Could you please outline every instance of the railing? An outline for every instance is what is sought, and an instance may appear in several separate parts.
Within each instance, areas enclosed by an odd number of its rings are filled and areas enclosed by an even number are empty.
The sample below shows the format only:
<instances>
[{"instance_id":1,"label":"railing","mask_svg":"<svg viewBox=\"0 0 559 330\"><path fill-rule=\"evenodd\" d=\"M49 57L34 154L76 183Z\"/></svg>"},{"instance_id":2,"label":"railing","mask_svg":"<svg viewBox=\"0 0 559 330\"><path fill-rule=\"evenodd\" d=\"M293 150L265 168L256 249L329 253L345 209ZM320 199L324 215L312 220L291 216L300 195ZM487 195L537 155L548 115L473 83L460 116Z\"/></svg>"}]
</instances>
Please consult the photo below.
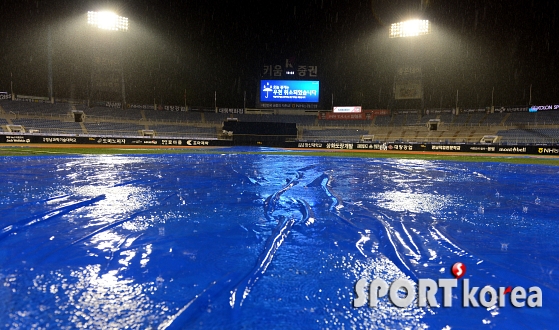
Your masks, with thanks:
<instances>
[{"instance_id":1,"label":"railing","mask_svg":"<svg viewBox=\"0 0 559 330\"><path fill-rule=\"evenodd\" d=\"M52 113L32 112L10 111L8 116L6 117L15 117L10 119L21 119L25 118L32 119L50 119L55 120L68 119L73 118L72 115L68 114Z\"/></svg>"},{"instance_id":2,"label":"railing","mask_svg":"<svg viewBox=\"0 0 559 330\"><path fill-rule=\"evenodd\" d=\"M373 142L396 142L409 143L407 142L422 143L434 142L438 143L440 142L467 143L479 143L480 141L486 134L481 132L472 135L468 134L463 134L455 136L453 134L446 136L431 136L427 135L411 136L404 136L396 134L389 134L385 132L380 133L375 131ZM327 135L329 136L321 135L303 134L299 137L303 140L311 142L318 142L326 140L336 140L342 142L357 142L361 140L361 136L333 135Z\"/></svg>"},{"instance_id":3,"label":"railing","mask_svg":"<svg viewBox=\"0 0 559 330\"><path fill-rule=\"evenodd\" d=\"M218 133L208 133L176 132L162 132L160 133L156 131L155 133L155 137L173 137L175 138L179 137L188 138L216 138ZM142 136L139 132L122 130L102 130L88 129L88 133L85 135L108 136Z\"/></svg>"},{"instance_id":4,"label":"railing","mask_svg":"<svg viewBox=\"0 0 559 330\"><path fill-rule=\"evenodd\" d=\"M347 121L343 124L338 121L330 124L328 120L321 120L318 125L308 122L304 124L298 124L301 133L304 128L310 128L310 132L305 132L301 135L301 139L311 139L315 141L327 139L339 139L343 141L360 141L360 135L371 133L375 135L375 140L383 142L399 141L410 142L479 142L483 136L489 133L493 134L500 130L515 128L559 128L559 121L549 121L535 122L531 120L527 121L511 121L510 116L505 123L462 123L440 122L438 131L428 131L425 122L414 121L410 124L398 125L391 123L384 125L369 123ZM178 131L168 132L157 132L157 125L171 125L176 124L187 127L191 126L200 127L217 127L215 123L203 123L199 120L192 121L185 118L170 119L166 118L126 119L110 116L95 116L86 114L85 122L88 134L117 135L129 135L138 136L139 132L130 130L108 129L96 129L87 124L100 123L104 122L111 123L131 124L141 126L147 126L156 131L156 136L163 137L217 137L218 133L194 132L182 132L177 127ZM73 117L70 112L66 114L56 113L47 113L32 111L10 111L0 116L6 119L36 119L55 120L63 122L73 121ZM34 127L30 126L25 129L39 129L41 133L85 135L81 129L46 127ZM512 138L505 137L504 143L539 143L543 140L552 143L559 143L559 138L522 137ZM334 136L318 134L312 134L312 131L318 131L325 129L354 129L363 130L357 135L338 135ZM462 134L454 136L456 132L465 128L471 128L475 134ZM411 132L420 132L418 136L407 136ZM388 136L389 130L394 132ZM281 114L276 116L281 119Z\"/></svg>"},{"instance_id":5,"label":"railing","mask_svg":"<svg viewBox=\"0 0 559 330\"><path fill-rule=\"evenodd\" d=\"M25 127L26 132L28 132L31 130L36 130L40 131L36 134L62 135L82 135L83 131L80 129L74 129L56 128L34 127Z\"/></svg>"},{"instance_id":6,"label":"railing","mask_svg":"<svg viewBox=\"0 0 559 330\"><path fill-rule=\"evenodd\" d=\"M558 144L559 142L559 138L551 138L547 139L535 138L514 138L508 137L499 142L499 143L504 144L512 144L510 145L519 144Z\"/></svg>"}]
</instances>

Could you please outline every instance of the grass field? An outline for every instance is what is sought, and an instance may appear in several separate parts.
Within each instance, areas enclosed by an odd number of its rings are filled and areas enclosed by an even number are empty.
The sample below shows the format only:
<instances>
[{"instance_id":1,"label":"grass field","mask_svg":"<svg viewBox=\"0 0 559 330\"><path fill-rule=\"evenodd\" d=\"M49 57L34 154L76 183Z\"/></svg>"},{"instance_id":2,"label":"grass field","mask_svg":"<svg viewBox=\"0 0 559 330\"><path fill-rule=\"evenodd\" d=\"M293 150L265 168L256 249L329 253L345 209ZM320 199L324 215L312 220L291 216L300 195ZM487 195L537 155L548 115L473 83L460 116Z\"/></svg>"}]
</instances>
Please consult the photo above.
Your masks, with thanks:
<instances>
[{"instance_id":1,"label":"grass field","mask_svg":"<svg viewBox=\"0 0 559 330\"><path fill-rule=\"evenodd\" d=\"M92 155L145 154L193 154L222 154L226 153L249 154L289 155L302 156L320 156L374 158L392 158L438 160L466 162L499 162L523 164L537 164L559 166L559 157L555 156L502 155L451 153L413 152L398 152L338 150L333 151L317 150L299 150L263 148L259 150L248 148L241 150L236 150L229 147L181 148L132 148L119 146L115 147L77 147L73 146L55 147L13 146L0 147L0 156L4 156L77 155L85 154Z\"/></svg>"}]
</instances>

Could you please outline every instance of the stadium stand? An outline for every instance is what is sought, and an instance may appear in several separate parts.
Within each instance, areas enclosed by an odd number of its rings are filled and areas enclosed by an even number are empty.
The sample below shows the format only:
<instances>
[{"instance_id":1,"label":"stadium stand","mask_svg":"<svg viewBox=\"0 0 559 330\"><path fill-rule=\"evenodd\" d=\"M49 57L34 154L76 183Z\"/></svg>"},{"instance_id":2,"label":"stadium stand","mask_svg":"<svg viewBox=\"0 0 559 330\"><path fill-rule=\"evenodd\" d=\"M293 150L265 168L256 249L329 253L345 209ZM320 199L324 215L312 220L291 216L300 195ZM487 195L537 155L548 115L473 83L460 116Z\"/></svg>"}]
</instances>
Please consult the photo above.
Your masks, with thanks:
<instances>
[{"instance_id":1,"label":"stadium stand","mask_svg":"<svg viewBox=\"0 0 559 330\"><path fill-rule=\"evenodd\" d=\"M140 135L140 132L146 127L143 125L127 123L107 122L99 122L97 123L83 123L89 135L90 134L105 135L126 136L135 136Z\"/></svg>"},{"instance_id":2,"label":"stadium stand","mask_svg":"<svg viewBox=\"0 0 559 330\"><path fill-rule=\"evenodd\" d=\"M428 114L430 115L425 115L420 118L417 124L423 126L428 124L429 120L439 119L440 115L434 114Z\"/></svg>"},{"instance_id":3,"label":"stadium stand","mask_svg":"<svg viewBox=\"0 0 559 330\"><path fill-rule=\"evenodd\" d=\"M530 123L545 125L549 124L551 125L555 125L559 124L559 112L557 111L543 111L545 112L540 112L532 113L534 119L528 122Z\"/></svg>"},{"instance_id":4,"label":"stadium stand","mask_svg":"<svg viewBox=\"0 0 559 330\"><path fill-rule=\"evenodd\" d=\"M407 115L406 116L406 125L409 126L418 126L422 124L422 117L418 115L414 114L409 114Z\"/></svg>"},{"instance_id":5,"label":"stadium stand","mask_svg":"<svg viewBox=\"0 0 559 330\"><path fill-rule=\"evenodd\" d=\"M464 126L470 122L470 120L471 114L462 114L454 116L452 123L452 125L459 126Z\"/></svg>"},{"instance_id":6,"label":"stadium stand","mask_svg":"<svg viewBox=\"0 0 559 330\"><path fill-rule=\"evenodd\" d=\"M202 123L201 113L195 112L181 112L163 111L145 110L144 113L146 119L156 121L178 122L193 123Z\"/></svg>"},{"instance_id":7,"label":"stadium stand","mask_svg":"<svg viewBox=\"0 0 559 330\"><path fill-rule=\"evenodd\" d=\"M368 120L318 120L318 126L325 127L349 127L366 126L370 126L372 121Z\"/></svg>"},{"instance_id":8,"label":"stadium stand","mask_svg":"<svg viewBox=\"0 0 559 330\"><path fill-rule=\"evenodd\" d=\"M205 119L205 123L220 124L224 122L230 115L218 113L211 113L207 112L209 113L203 113L203 115ZM230 116L234 117L237 115L232 115Z\"/></svg>"},{"instance_id":9,"label":"stadium stand","mask_svg":"<svg viewBox=\"0 0 559 330\"><path fill-rule=\"evenodd\" d=\"M523 125L532 123L536 123L537 119L535 115L535 113L523 112L521 113L517 113L512 116L508 117L505 123L507 125Z\"/></svg>"},{"instance_id":10,"label":"stadium stand","mask_svg":"<svg viewBox=\"0 0 559 330\"><path fill-rule=\"evenodd\" d=\"M315 125L315 121L318 119L314 116L306 115L284 115L286 122L292 122L302 126L310 126Z\"/></svg>"},{"instance_id":11,"label":"stadium stand","mask_svg":"<svg viewBox=\"0 0 559 330\"><path fill-rule=\"evenodd\" d=\"M312 115L288 115L266 114L236 114L234 115L228 115L235 118L236 118L240 121L249 122L286 122L294 123L305 126L310 125L314 125L315 119L316 121L316 116ZM207 117L205 121L208 121Z\"/></svg>"},{"instance_id":12,"label":"stadium stand","mask_svg":"<svg viewBox=\"0 0 559 330\"><path fill-rule=\"evenodd\" d=\"M440 119L442 123L451 124L453 123L455 115L451 114L449 114L445 113L440 115L435 119Z\"/></svg>"},{"instance_id":13,"label":"stadium stand","mask_svg":"<svg viewBox=\"0 0 559 330\"><path fill-rule=\"evenodd\" d=\"M82 104L46 103L0 100L0 129L7 132L7 125L21 125L27 130L38 131L42 134L93 134L107 136L141 136L143 130L152 130L156 136L168 137L209 138L216 138L222 134L223 123L228 117L244 122L273 122L296 123L298 130L298 139L308 141L336 140L353 142L361 140L363 136L370 136L373 141L384 142L404 141L411 142L479 142L486 136L499 136L498 143L506 144L525 143L559 143L559 111L492 113L478 112L455 115L451 113L430 114L421 116L414 113L401 113L390 115L377 116L370 120L332 120L320 119L314 114L297 114L292 111L287 114L256 113L226 114L211 112L195 112L161 111L134 109L125 110L101 107L89 108ZM74 122L73 110L80 110L84 112L84 121L80 123ZM433 119L440 119L438 127L430 131L426 124Z\"/></svg>"},{"instance_id":14,"label":"stadium stand","mask_svg":"<svg viewBox=\"0 0 559 330\"><path fill-rule=\"evenodd\" d=\"M104 118L109 119L120 119L125 118L129 120L138 120L142 119L142 114L140 110L134 109L125 110L112 108L100 107L95 107L84 110L86 117L100 119Z\"/></svg>"},{"instance_id":15,"label":"stadium stand","mask_svg":"<svg viewBox=\"0 0 559 330\"><path fill-rule=\"evenodd\" d=\"M154 130L157 136L164 137L188 137L192 138L199 137L212 138L216 136L216 127L202 127L190 126L168 125L158 124L156 125L149 125L149 129Z\"/></svg>"},{"instance_id":16,"label":"stadium stand","mask_svg":"<svg viewBox=\"0 0 559 330\"><path fill-rule=\"evenodd\" d=\"M28 133L31 130L35 130L42 133L59 134L82 134L82 129L79 123L73 122L65 122L57 120L43 119L13 119L12 121L14 125L22 125Z\"/></svg>"},{"instance_id":17,"label":"stadium stand","mask_svg":"<svg viewBox=\"0 0 559 330\"><path fill-rule=\"evenodd\" d=\"M375 125L378 126L389 126L392 122L392 116L379 116L375 118Z\"/></svg>"},{"instance_id":18,"label":"stadium stand","mask_svg":"<svg viewBox=\"0 0 559 330\"><path fill-rule=\"evenodd\" d=\"M0 118L0 132L5 130L3 129L5 128L1 127L9 124L7 120L3 118Z\"/></svg>"},{"instance_id":19,"label":"stadium stand","mask_svg":"<svg viewBox=\"0 0 559 330\"><path fill-rule=\"evenodd\" d=\"M393 115L393 119L391 125L395 127L399 127L405 125L406 123L406 115L398 114L397 115Z\"/></svg>"},{"instance_id":20,"label":"stadium stand","mask_svg":"<svg viewBox=\"0 0 559 330\"><path fill-rule=\"evenodd\" d=\"M22 115L38 115L36 116L45 115L64 115L70 113L72 109L71 105L67 103L57 103L53 104L49 103L27 102L23 101L4 101L0 103L0 104L6 113L12 113Z\"/></svg>"},{"instance_id":21,"label":"stadium stand","mask_svg":"<svg viewBox=\"0 0 559 330\"><path fill-rule=\"evenodd\" d=\"M486 125L500 125L502 122L506 120L509 114L494 113L492 114L487 114L481 124Z\"/></svg>"},{"instance_id":22,"label":"stadium stand","mask_svg":"<svg viewBox=\"0 0 559 330\"><path fill-rule=\"evenodd\" d=\"M322 129L303 129L302 134L302 139L309 141L339 140L343 142L348 142L359 141L363 135L368 135L369 131L361 129L350 129L328 128Z\"/></svg>"},{"instance_id":23,"label":"stadium stand","mask_svg":"<svg viewBox=\"0 0 559 330\"><path fill-rule=\"evenodd\" d=\"M517 129L501 130L496 133L501 137L501 142L509 144L524 143L528 144L539 143L559 143L559 128L538 128L536 129Z\"/></svg>"}]
</instances>

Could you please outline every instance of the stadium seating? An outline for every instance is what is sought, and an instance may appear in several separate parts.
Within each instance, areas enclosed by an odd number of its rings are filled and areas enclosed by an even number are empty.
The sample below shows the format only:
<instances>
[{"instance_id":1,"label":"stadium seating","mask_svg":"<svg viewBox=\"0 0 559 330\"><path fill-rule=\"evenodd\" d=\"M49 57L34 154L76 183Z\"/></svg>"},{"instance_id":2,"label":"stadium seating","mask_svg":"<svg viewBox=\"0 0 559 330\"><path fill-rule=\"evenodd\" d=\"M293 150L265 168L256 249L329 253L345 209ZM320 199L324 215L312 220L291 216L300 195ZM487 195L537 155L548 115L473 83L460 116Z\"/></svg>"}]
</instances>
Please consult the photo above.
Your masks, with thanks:
<instances>
[{"instance_id":1,"label":"stadium seating","mask_svg":"<svg viewBox=\"0 0 559 330\"><path fill-rule=\"evenodd\" d=\"M42 133L59 134L82 134L82 129L79 123L73 122L65 122L57 120L41 119L13 119L12 121L14 125L22 125L29 133L29 130L37 130Z\"/></svg>"},{"instance_id":2,"label":"stadium seating","mask_svg":"<svg viewBox=\"0 0 559 330\"><path fill-rule=\"evenodd\" d=\"M517 129L501 130L497 132L497 135L501 136L501 142L513 144L520 143L559 143L559 128L540 128L538 129Z\"/></svg>"},{"instance_id":3,"label":"stadium seating","mask_svg":"<svg viewBox=\"0 0 559 330\"><path fill-rule=\"evenodd\" d=\"M67 103L56 103L54 104L48 103L28 102L22 101L2 101L0 104L6 113L22 114L45 115L61 115L69 114L72 109L71 105Z\"/></svg>"},{"instance_id":4,"label":"stadium seating","mask_svg":"<svg viewBox=\"0 0 559 330\"><path fill-rule=\"evenodd\" d=\"M559 112L557 111L539 111L541 112L531 113L534 114L532 123L543 125L548 124L556 125L559 124Z\"/></svg>"},{"instance_id":5,"label":"stadium seating","mask_svg":"<svg viewBox=\"0 0 559 330\"><path fill-rule=\"evenodd\" d=\"M85 126L89 134L104 135L129 136L135 136L139 135L141 131L145 129L144 125L133 124L129 123L103 122L96 123L84 123Z\"/></svg>"},{"instance_id":6,"label":"stadium seating","mask_svg":"<svg viewBox=\"0 0 559 330\"><path fill-rule=\"evenodd\" d=\"M331 120L321 119L315 114L297 114L291 111L286 114L255 113L233 114L226 114L211 112L181 112L132 109L126 110L102 107L89 108L83 104L25 102L21 101L0 100L0 126L4 132L7 125L11 124L24 126L26 130L37 130L41 133L52 134L81 134L129 136L141 135L143 130L153 130L156 136L168 137L215 138L219 136L224 121L231 117L244 122L274 122L297 123L299 139L321 141L327 140L358 141L364 136L371 135L375 141L446 142L479 142L484 135L498 135L501 143L509 144L522 143L559 143L559 111L496 113L475 112L456 115L449 113L422 115L411 113L402 113L390 115L377 116L372 120ZM85 112L84 122L80 123L73 122L72 110L80 110ZM440 119L440 124L436 130L428 130L427 123L433 119Z\"/></svg>"},{"instance_id":7,"label":"stadium seating","mask_svg":"<svg viewBox=\"0 0 559 330\"><path fill-rule=\"evenodd\" d=\"M440 121L440 115L434 114L428 114L430 115L425 115L420 118L417 124L423 126L427 125L427 124L430 120L439 119Z\"/></svg>"},{"instance_id":8,"label":"stadium seating","mask_svg":"<svg viewBox=\"0 0 559 330\"><path fill-rule=\"evenodd\" d=\"M183 122L200 123L202 122L201 113L195 112L183 112L163 111L145 110L144 113L147 120L159 121L178 122Z\"/></svg>"},{"instance_id":9,"label":"stadium seating","mask_svg":"<svg viewBox=\"0 0 559 330\"><path fill-rule=\"evenodd\" d=\"M444 113L446 114L443 114L439 115L438 119L440 119L442 123L447 124L449 125L453 123L455 116L454 114Z\"/></svg>"},{"instance_id":10,"label":"stadium seating","mask_svg":"<svg viewBox=\"0 0 559 330\"><path fill-rule=\"evenodd\" d=\"M357 129L345 129L333 128L329 129L325 128L323 129L303 129L302 135L302 139L309 141L337 140L344 141L359 141L363 135L367 135L369 130Z\"/></svg>"},{"instance_id":11,"label":"stadium seating","mask_svg":"<svg viewBox=\"0 0 559 330\"><path fill-rule=\"evenodd\" d=\"M216 136L216 127L204 127L188 126L170 125L166 125L160 124L158 125L150 125L149 129L156 131L156 136L165 137L188 137L192 138L197 137L201 137L212 138Z\"/></svg>"},{"instance_id":12,"label":"stadium seating","mask_svg":"<svg viewBox=\"0 0 559 330\"><path fill-rule=\"evenodd\" d=\"M7 125L8 123L8 121L6 119L2 118L0 118L0 132L4 131L5 130L1 127Z\"/></svg>"},{"instance_id":13,"label":"stadium seating","mask_svg":"<svg viewBox=\"0 0 559 330\"><path fill-rule=\"evenodd\" d=\"M483 125L499 125L506 119L508 114L494 113L490 114L486 114L485 117L481 123Z\"/></svg>"},{"instance_id":14,"label":"stadium seating","mask_svg":"<svg viewBox=\"0 0 559 330\"><path fill-rule=\"evenodd\" d=\"M203 113L205 120L206 123L219 124L223 123L230 115L226 114L216 113L211 113L207 112L209 113ZM234 117L237 115L231 115Z\"/></svg>"},{"instance_id":15,"label":"stadium seating","mask_svg":"<svg viewBox=\"0 0 559 330\"><path fill-rule=\"evenodd\" d=\"M84 110L85 116L94 119L122 119L124 118L130 120L138 120L142 119L141 110L135 109L129 109L125 110L112 108L102 107L95 107Z\"/></svg>"},{"instance_id":16,"label":"stadium seating","mask_svg":"<svg viewBox=\"0 0 559 330\"><path fill-rule=\"evenodd\" d=\"M377 126L389 126L392 122L392 116L388 116L387 115L383 116L376 116L374 124Z\"/></svg>"},{"instance_id":17,"label":"stadium seating","mask_svg":"<svg viewBox=\"0 0 559 330\"><path fill-rule=\"evenodd\" d=\"M371 124L371 120L318 120L318 125L322 127L346 127L365 126L370 126Z\"/></svg>"},{"instance_id":18,"label":"stadium seating","mask_svg":"<svg viewBox=\"0 0 559 330\"><path fill-rule=\"evenodd\" d=\"M393 115L392 126L399 127L405 125L406 121L406 115L399 114L397 115Z\"/></svg>"}]
</instances>

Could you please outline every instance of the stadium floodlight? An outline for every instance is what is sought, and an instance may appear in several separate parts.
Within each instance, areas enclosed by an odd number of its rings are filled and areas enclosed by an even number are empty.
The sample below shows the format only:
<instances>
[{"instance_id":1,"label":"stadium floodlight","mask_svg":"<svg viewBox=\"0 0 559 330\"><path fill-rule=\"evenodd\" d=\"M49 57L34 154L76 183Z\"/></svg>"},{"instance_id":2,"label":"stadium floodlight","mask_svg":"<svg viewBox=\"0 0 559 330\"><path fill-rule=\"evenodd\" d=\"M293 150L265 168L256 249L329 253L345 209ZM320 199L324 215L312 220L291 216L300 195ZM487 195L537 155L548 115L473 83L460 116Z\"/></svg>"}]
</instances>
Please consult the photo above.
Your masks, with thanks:
<instances>
[{"instance_id":1,"label":"stadium floodlight","mask_svg":"<svg viewBox=\"0 0 559 330\"><path fill-rule=\"evenodd\" d=\"M391 38L410 37L431 34L431 26L429 20L410 20L408 21L400 22L391 24L389 36Z\"/></svg>"},{"instance_id":2,"label":"stadium floodlight","mask_svg":"<svg viewBox=\"0 0 559 330\"><path fill-rule=\"evenodd\" d=\"M88 24L101 29L113 31L128 31L129 25L128 18L120 16L112 12L105 11L99 12L89 11L87 16Z\"/></svg>"}]
</instances>

